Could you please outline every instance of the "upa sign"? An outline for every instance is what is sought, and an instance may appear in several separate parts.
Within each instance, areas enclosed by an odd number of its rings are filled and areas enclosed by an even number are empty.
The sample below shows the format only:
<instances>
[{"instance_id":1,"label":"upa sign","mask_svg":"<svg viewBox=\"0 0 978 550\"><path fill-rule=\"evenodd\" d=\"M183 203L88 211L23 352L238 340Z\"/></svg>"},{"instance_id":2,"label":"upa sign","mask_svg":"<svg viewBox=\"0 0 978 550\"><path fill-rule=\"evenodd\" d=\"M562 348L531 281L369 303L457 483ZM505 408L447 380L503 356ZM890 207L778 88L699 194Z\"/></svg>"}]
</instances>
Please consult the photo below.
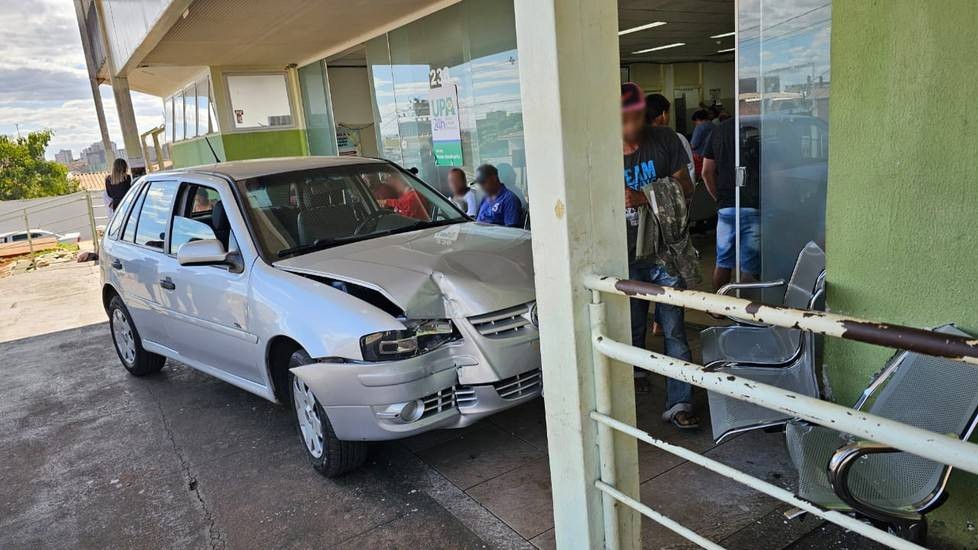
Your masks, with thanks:
<instances>
[{"instance_id":1,"label":"upa sign","mask_svg":"<svg viewBox=\"0 0 978 550\"><path fill-rule=\"evenodd\" d=\"M462 156L462 145L459 118L457 87L450 84L430 89L429 94L430 116L433 144L433 153L436 166L459 166L463 165Z\"/></svg>"}]
</instances>

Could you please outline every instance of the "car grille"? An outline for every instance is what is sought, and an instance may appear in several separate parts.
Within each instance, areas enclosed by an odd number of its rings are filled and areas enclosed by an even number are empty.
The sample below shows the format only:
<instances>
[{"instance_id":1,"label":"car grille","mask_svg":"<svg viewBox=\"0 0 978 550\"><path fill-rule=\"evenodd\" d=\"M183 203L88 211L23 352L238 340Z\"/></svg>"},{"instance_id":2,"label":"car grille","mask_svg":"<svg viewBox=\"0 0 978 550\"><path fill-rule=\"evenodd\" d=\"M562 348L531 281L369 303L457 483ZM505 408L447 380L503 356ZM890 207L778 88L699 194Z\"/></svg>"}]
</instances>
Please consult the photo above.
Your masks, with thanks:
<instances>
[{"instance_id":1,"label":"car grille","mask_svg":"<svg viewBox=\"0 0 978 550\"><path fill-rule=\"evenodd\" d=\"M455 387L455 396L456 402L459 408L465 408L477 404L478 398L476 397L474 387L459 385Z\"/></svg>"},{"instance_id":2,"label":"car grille","mask_svg":"<svg viewBox=\"0 0 978 550\"><path fill-rule=\"evenodd\" d=\"M471 317L468 320L481 335L488 338L503 338L517 335L523 332L528 328L532 326L530 320L530 313L535 301L482 315Z\"/></svg>"},{"instance_id":3,"label":"car grille","mask_svg":"<svg viewBox=\"0 0 978 550\"><path fill-rule=\"evenodd\" d=\"M455 390L451 386L423 398L424 406L424 412L421 418L425 418L451 409L455 407Z\"/></svg>"},{"instance_id":4,"label":"car grille","mask_svg":"<svg viewBox=\"0 0 978 550\"><path fill-rule=\"evenodd\" d=\"M542 382L540 369L536 369L494 383L493 385L501 399L513 400L539 391Z\"/></svg>"}]
</instances>

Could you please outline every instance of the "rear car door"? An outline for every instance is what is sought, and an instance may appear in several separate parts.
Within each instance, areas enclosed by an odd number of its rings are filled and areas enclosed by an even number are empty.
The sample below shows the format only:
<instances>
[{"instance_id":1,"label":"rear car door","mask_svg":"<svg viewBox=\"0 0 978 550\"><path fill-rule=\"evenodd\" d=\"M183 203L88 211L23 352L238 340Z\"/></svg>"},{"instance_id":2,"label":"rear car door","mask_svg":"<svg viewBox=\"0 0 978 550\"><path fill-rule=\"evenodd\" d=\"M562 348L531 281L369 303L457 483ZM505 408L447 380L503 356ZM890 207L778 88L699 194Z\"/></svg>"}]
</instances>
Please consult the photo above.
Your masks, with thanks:
<instances>
[{"instance_id":1,"label":"rear car door","mask_svg":"<svg viewBox=\"0 0 978 550\"><path fill-rule=\"evenodd\" d=\"M155 344L167 347L168 342L166 326L162 313L159 263L164 256L167 228L177 188L176 181L150 181L142 186L135 197L135 203L121 226L121 235L116 239L108 238L106 244L103 261L108 262L110 275L115 287L119 291L145 346L151 347Z\"/></svg>"},{"instance_id":2,"label":"rear car door","mask_svg":"<svg viewBox=\"0 0 978 550\"><path fill-rule=\"evenodd\" d=\"M262 357L257 336L249 331L248 320L249 277L252 253L239 247L237 234L247 238L230 187L225 181L201 178L197 181L180 183L172 219L167 254L161 259L160 277L171 284L162 294L162 302L166 311L172 346L187 363L200 369L214 371L253 383L264 385L265 377L257 359ZM240 268L210 265L183 266L178 263L177 255L182 244L198 239L216 239L221 241L227 251L241 254Z\"/></svg>"}]
</instances>

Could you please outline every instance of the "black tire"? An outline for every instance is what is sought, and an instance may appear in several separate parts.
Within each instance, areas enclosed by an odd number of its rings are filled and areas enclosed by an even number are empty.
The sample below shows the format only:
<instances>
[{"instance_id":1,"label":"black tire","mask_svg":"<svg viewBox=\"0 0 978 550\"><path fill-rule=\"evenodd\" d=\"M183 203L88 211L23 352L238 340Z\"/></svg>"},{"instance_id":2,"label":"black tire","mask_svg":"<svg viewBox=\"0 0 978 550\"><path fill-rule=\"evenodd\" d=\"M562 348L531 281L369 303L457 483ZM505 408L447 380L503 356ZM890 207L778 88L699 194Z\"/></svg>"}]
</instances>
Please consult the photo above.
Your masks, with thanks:
<instances>
[{"instance_id":1,"label":"black tire","mask_svg":"<svg viewBox=\"0 0 978 550\"><path fill-rule=\"evenodd\" d=\"M299 417L300 412L297 404L296 383L302 384L290 370L288 377L289 402L292 406L292 411L301 445L314 469L322 475L328 478L339 476L359 467L366 461L368 448L365 441L346 441L338 439L322 405L313 394L313 407L322 427L321 450L318 456L310 448L303 431L302 421ZM292 354L289 361L289 369L308 364L313 362L309 355L302 349Z\"/></svg>"},{"instance_id":2,"label":"black tire","mask_svg":"<svg viewBox=\"0 0 978 550\"><path fill-rule=\"evenodd\" d=\"M165 364L165 357L160 355L149 352L143 349L138 332L127 309L119 296L113 296L110 301L108 313L113 343L120 361L130 374L139 377L159 372ZM128 360L121 347L118 339L116 311L123 316L131 332L134 350L132 360Z\"/></svg>"}]
</instances>

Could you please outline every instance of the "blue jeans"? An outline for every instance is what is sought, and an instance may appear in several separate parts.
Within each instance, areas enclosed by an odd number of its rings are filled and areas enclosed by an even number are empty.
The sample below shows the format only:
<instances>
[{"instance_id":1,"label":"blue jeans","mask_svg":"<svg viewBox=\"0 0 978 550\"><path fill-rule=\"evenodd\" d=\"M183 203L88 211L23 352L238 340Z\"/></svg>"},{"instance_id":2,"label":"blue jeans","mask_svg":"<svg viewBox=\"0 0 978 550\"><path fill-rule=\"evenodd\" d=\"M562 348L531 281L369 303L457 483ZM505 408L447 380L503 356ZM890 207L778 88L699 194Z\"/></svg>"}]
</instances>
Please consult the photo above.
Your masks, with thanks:
<instances>
[{"instance_id":1,"label":"blue jeans","mask_svg":"<svg viewBox=\"0 0 978 550\"><path fill-rule=\"evenodd\" d=\"M760 217L759 210L752 208L740 208L741 237L740 242L740 271L758 276L761 272L760 257ZM735 269L736 253L736 208L720 208L718 212L718 220L716 234L716 263L717 267L731 270Z\"/></svg>"},{"instance_id":2,"label":"blue jeans","mask_svg":"<svg viewBox=\"0 0 978 550\"><path fill-rule=\"evenodd\" d=\"M660 303L655 305L655 319L662 329L666 355L691 362L691 354L686 335L684 323L684 308ZM663 267L640 260L632 262L629 266L629 278L636 280L679 288L686 288L680 277L669 274ZM630 303L632 346L645 348L645 338L648 331L648 314L650 302L631 298ZM692 398L692 386L687 383L667 377L666 406L667 411L679 403L689 405L684 409L691 410Z\"/></svg>"}]
</instances>

